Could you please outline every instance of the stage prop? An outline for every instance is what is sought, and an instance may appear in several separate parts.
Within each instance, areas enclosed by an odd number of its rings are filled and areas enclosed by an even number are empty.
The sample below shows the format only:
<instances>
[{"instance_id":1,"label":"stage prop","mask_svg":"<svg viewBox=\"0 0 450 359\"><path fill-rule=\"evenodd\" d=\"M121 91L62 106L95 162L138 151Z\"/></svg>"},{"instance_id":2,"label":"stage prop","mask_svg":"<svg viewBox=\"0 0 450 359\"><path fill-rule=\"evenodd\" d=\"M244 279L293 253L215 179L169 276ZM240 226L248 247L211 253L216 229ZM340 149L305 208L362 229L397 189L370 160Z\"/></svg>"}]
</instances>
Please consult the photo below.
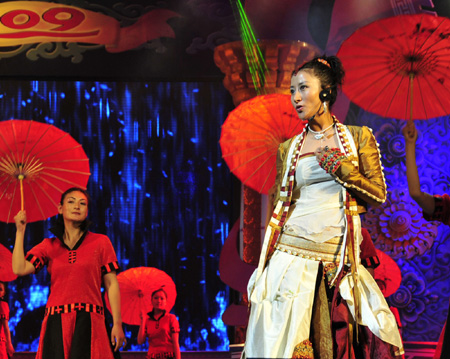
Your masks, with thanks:
<instances>
[{"instance_id":1,"label":"stage prop","mask_svg":"<svg viewBox=\"0 0 450 359\"><path fill-rule=\"evenodd\" d=\"M18 276L14 274L12 270L12 253L4 246L0 244L0 281L7 282L14 281L17 277Z\"/></svg>"},{"instance_id":2,"label":"stage prop","mask_svg":"<svg viewBox=\"0 0 450 359\"><path fill-rule=\"evenodd\" d=\"M258 95L272 95L271 99L276 98L274 94L280 96L289 95L291 74L298 66L316 56L320 55L320 49L303 41L275 40L263 40L255 42L241 41L232 42L217 46L214 52L214 60L216 64L225 75L223 83L232 96L235 106L252 99ZM267 185L256 190L247 185L243 185L243 261L256 267L261 250L261 239L264 226L261 219L262 215L261 205L262 201L260 191L267 191L270 187L268 182L264 179L262 183L266 181ZM230 322L242 311L241 307L234 308L230 307L232 312L228 312L224 319ZM279 109L278 117L290 118L285 101ZM243 342L245 336L243 327L235 336L235 342ZM245 142L252 137L240 135ZM246 305L246 294L244 296L241 304ZM269 171L274 170L266 166L264 170ZM255 69L258 73L255 80ZM275 176L269 173L264 176ZM225 137L221 143L225 143ZM233 314L229 318L227 314ZM283 142L281 137L278 141ZM274 138L273 143L277 142Z\"/></svg>"},{"instance_id":3,"label":"stage prop","mask_svg":"<svg viewBox=\"0 0 450 359\"><path fill-rule=\"evenodd\" d=\"M19 120L0 121L0 220L7 223L14 223L14 217L19 210L26 210L28 223L46 219L58 214L58 205L62 193L70 187L80 187L85 189L90 175L89 166L89 161L81 145L67 133L51 125L33 121Z\"/></svg>"},{"instance_id":4,"label":"stage prop","mask_svg":"<svg viewBox=\"0 0 450 359\"><path fill-rule=\"evenodd\" d=\"M267 194L275 182L276 172L276 158L279 145L300 132L304 129L306 122L300 120L291 102L290 95L276 94L257 96L240 104L237 108L230 113L222 127L220 142L223 157L232 173L236 175L241 181L245 185L260 193Z\"/></svg>"},{"instance_id":5,"label":"stage prop","mask_svg":"<svg viewBox=\"0 0 450 359\"><path fill-rule=\"evenodd\" d=\"M118 274L117 278L119 283L121 298L121 307L122 321L127 324L136 325L141 325L141 314L150 312L153 308L151 301L151 296L153 292L159 289L163 289L167 295L167 305L166 309L169 313L175 303L177 294L175 284L170 276L163 271L156 268L148 267L131 268ZM105 299L107 307L111 311L109 300L106 294Z\"/></svg>"},{"instance_id":6,"label":"stage prop","mask_svg":"<svg viewBox=\"0 0 450 359\"><path fill-rule=\"evenodd\" d=\"M374 277L377 282L381 282L384 288L380 287L384 296L388 297L395 293L400 286L402 278L401 272L399 267L397 264L389 255L378 249L375 250L380 261L380 265L374 270Z\"/></svg>"},{"instance_id":7,"label":"stage prop","mask_svg":"<svg viewBox=\"0 0 450 359\"><path fill-rule=\"evenodd\" d=\"M342 60L346 73L343 91L355 104L368 111L384 117L413 120L433 118L446 115L450 112L450 19L424 14L416 15L401 15L376 21L355 31L351 36L342 43L337 55Z\"/></svg>"}]
</instances>

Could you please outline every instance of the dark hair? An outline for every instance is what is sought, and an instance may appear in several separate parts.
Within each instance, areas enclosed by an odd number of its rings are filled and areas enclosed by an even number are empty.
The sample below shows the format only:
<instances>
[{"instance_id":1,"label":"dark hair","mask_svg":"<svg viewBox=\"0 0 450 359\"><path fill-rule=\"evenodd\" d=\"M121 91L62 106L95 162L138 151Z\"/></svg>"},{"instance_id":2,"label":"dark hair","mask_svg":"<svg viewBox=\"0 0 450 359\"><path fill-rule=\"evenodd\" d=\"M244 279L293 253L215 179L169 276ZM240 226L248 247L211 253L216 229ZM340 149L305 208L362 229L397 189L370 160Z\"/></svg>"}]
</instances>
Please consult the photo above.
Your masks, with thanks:
<instances>
[{"instance_id":1,"label":"dark hair","mask_svg":"<svg viewBox=\"0 0 450 359\"><path fill-rule=\"evenodd\" d=\"M90 210L91 202L91 198L89 194L85 189L77 187L71 187L61 194L60 204L63 205L65 197L70 193L75 192L79 192L83 193L86 197L88 202L88 210ZM62 215L58 215L56 219L55 226L63 229L64 227L64 222L63 217ZM84 231L88 228L91 222L86 218L81 224L80 227L81 230Z\"/></svg>"},{"instance_id":2,"label":"dark hair","mask_svg":"<svg viewBox=\"0 0 450 359\"><path fill-rule=\"evenodd\" d=\"M154 295L159 292L163 292L165 294L166 300L168 297L166 291L162 288L160 288L152 292L151 297L152 299Z\"/></svg>"},{"instance_id":3,"label":"dark hair","mask_svg":"<svg viewBox=\"0 0 450 359\"><path fill-rule=\"evenodd\" d=\"M338 57L334 56L330 56L322 55L324 56L317 57L303 64L291 74L294 76L301 70L311 69L316 77L318 77L321 83L322 90L328 89L330 92L330 98L329 103L330 109L336 100L338 90L342 85L345 74L342 63Z\"/></svg>"}]
</instances>

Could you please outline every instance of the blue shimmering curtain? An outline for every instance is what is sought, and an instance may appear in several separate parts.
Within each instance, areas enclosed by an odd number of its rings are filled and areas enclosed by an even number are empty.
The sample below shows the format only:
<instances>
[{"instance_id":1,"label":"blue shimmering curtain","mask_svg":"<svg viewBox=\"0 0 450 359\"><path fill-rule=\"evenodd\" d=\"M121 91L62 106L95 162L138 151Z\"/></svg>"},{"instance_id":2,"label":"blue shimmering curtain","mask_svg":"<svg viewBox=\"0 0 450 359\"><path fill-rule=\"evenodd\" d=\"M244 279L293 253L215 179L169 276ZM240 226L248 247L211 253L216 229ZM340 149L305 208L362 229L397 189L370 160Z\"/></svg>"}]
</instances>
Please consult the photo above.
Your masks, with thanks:
<instances>
[{"instance_id":1,"label":"blue shimmering curtain","mask_svg":"<svg viewBox=\"0 0 450 359\"><path fill-rule=\"evenodd\" d=\"M163 270L171 276L177 285L178 297L173 311L178 317L181 325L180 344L183 350L226 350L228 345L226 328L219 319L229 300L228 288L219 279L218 262L221 248L230 226L237 218L233 204L239 201L239 188L222 159L219 145L220 127L233 105L221 82L184 83L152 82L71 82L46 81L2 81L0 85L0 106L1 120L18 119L33 120L51 124L71 134L83 147L90 160L91 177L87 186L94 202L89 217L95 224L93 231L108 235L114 246L122 269L143 266L155 267ZM39 327L48 291L49 277L44 271L38 275L20 278L8 285L8 299L11 309L10 325L16 350L36 350ZM48 236L51 220L29 224L27 229L26 250ZM13 249L15 225L0 223L1 243ZM146 349L134 345L138 327L125 326L129 342L128 349Z\"/></svg>"}]
</instances>

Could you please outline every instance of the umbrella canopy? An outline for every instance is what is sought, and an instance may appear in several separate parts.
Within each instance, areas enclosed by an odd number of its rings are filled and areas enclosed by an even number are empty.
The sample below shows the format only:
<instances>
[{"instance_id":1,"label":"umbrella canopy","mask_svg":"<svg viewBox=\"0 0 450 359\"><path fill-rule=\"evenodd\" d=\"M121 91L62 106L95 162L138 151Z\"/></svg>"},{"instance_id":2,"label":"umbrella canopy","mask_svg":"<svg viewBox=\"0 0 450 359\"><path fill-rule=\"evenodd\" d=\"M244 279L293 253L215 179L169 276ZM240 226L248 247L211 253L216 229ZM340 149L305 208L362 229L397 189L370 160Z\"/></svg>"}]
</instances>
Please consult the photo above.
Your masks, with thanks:
<instances>
[{"instance_id":1,"label":"umbrella canopy","mask_svg":"<svg viewBox=\"0 0 450 359\"><path fill-rule=\"evenodd\" d=\"M171 277L163 271L156 268L148 267L136 267L124 271L117 276L120 288L121 300L121 313L123 322L132 325L140 325L141 321L140 317L142 312L149 313L153 308L151 301L151 296L154 291L158 289L163 289L167 295L167 305L166 309L168 313L174 306L176 298L176 287ZM109 310L111 310L110 303L106 295L106 304Z\"/></svg>"},{"instance_id":2,"label":"umbrella canopy","mask_svg":"<svg viewBox=\"0 0 450 359\"><path fill-rule=\"evenodd\" d=\"M231 171L247 186L266 195L275 182L276 172L276 156L279 145L283 142L302 131L305 126L306 122L300 120L290 100L290 95L273 94L258 96L242 103L230 113L222 126L220 142L223 157Z\"/></svg>"},{"instance_id":3,"label":"umbrella canopy","mask_svg":"<svg viewBox=\"0 0 450 359\"><path fill-rule=\"evenodd\" d=\"M219 267L220 279L226 284L232 288L242 293L247 293L247 285L250 278L256 267L243 261L241 258L238 250L239 246L239 230L240 220L237 220L233 226L221 250L219 261Z\"/></svg>"},{"instance_id":4,"label":"umbrella canopy","mask_svg":"<svg viewBox=\"0 0 450 359\"><path fill-rule=\"evenodd\" d=\"M380 261L380 265L376 268L375 267L374 276L375 280L379 283L381 289L384 296L388 297L396 292L400 285L402 280L401 270L395 261L388 255L380 250L376 249L377 255Z\"/></svg>"},{"instance_id":5,"label":"umbrella canopy","mask_svg":"<svg viewBox=\"0 0 450 359\"><path fill-rule=\"evenodd\" d=\"M428 14L400 15L375 21L359 29L343 42L337 54L344 66L346 74L343 90L350 100L365 110L386 117L401 119L427 119L446 115L450 113L450 20Z\"/></svg>"},{"instance_id":6,"label":"umbrella canopy","mask_svg":"<svg viewBox=\"0 0 450 359\"><path fill-rule=\"evenodd\" d=\"M18 276L14 274L12 270L12 254L6 247L1 244L0 245L0 281L7 282L15 280Z\"/></svg>"},{"instance_id":7,"label":"umbrella canopy","mask_svg":"<svg viewBox=\"0 0 450 359\"><path fill-rule=\"evenodd\" d=\"M57 214L61 194L70 187L80 187L85 189L90 175L89 166L89 161L81 145L67 133L51 125L33 121L19 120L0 121L0 220L9 223L14 222L14 217L20 209L25 209L27 213L27 222L33 222L46 219Z\"/></svg>"}]
</instances>

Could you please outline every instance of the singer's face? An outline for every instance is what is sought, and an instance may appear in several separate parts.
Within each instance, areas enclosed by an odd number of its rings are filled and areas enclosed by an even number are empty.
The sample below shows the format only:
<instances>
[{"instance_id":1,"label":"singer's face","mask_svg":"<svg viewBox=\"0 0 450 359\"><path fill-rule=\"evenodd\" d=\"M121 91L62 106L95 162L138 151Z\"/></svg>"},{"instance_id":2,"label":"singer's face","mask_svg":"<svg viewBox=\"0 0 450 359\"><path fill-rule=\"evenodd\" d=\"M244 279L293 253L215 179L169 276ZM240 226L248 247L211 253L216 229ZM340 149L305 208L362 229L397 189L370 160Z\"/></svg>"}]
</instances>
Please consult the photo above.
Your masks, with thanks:
<instances>
[{"instance_id":1,"label":"singer's face","mask_svg":"<svg viewBox=\"0 0 450 359\"><path fill-rule=\"evenodd\" d=\"M319 94L321 90L321 84L319 78L314 75L312 69L300 70L296 75L292 76L291 81L290 94L291 92L291 101L298 114L299 118L303 120L305 119L309 119L314 116L321 107L321 103L319 98Z\"/></svg>"}]
</instances>

